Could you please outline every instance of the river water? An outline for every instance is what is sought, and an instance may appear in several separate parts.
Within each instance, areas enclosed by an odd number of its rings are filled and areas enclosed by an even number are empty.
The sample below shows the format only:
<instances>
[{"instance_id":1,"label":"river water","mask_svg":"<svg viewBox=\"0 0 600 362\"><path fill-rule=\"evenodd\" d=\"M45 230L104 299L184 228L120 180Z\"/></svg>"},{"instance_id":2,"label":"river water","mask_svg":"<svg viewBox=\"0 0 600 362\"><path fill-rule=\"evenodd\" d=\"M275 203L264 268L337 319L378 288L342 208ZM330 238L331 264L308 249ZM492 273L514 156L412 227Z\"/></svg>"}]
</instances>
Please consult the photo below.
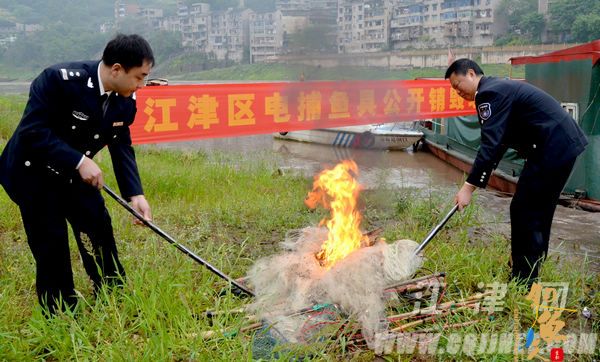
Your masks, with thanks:
<instances>
[{"instance_id":1,"label":"river water","mask_svg":"<svg viewBox=\"0 0 600 362\"><path fill-rule=\"evenodd\" d=\"M30 84L30 82L0 82L0 94L2 95L13 94L27 94L29 90Z\"/></svg>"},{"instance_id":2,"label":"river water","mask_svg":"<svg viewBox=\"0 0 600 362\"><path fill-rule=\"evenodd\" d=\"M359 181L367 189L388 185L404 188L408 187L429 192L439 192L448 198L447 203L439 207L445 209L452 203L452 197L465 178L463 173L426 152L398 151L383 151L340 148L273 139L271 134L245 137L213 139L162 144L157 147L165 148L188 149L227 152L248 155L259 153L273 156L279 163L280 172L292 172L311 177L326 167L330 167L343 159L352 159L357 163L360 172ZM563 258L577 266L587 265L583 260L589 261L591 270L597 273L600 269L600 213L594 213L558 206L553 224L550 246L550 253L559 253ZM491 228L493 232L499 232L510 238L509 197L490 190L478 190L477 200L489 221L483 228ZM29 86L28 82L0 82L0 94L27 93Z\"/></svg>"}]
</instances>

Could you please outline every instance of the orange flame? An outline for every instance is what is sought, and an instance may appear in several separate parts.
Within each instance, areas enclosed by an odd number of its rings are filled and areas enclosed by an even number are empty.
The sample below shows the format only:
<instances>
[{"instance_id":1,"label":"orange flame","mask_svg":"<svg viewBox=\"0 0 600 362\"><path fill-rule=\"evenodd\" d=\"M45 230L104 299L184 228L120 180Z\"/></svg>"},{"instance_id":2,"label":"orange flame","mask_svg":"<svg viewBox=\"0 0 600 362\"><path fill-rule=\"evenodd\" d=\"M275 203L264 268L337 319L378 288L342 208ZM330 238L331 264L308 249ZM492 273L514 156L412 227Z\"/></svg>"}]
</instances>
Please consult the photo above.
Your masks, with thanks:
<instances>
[{"instance_id":1,"label":"orange flame","mask_svg":"<svg viewBox=\"0 0 600 362\"><path fill-rule=\"evenodd\" d=\"M305 203L308 207L313 208L320 204L327 209L331 209L331 219L324 218L320 224L325 224L329 230L328 237L317 256L321 263L328 268L360 247L363 236L359 228L361 220L361 215L356 209L357 201L361 188L354 176L358 174L358 168L355 162L351 160L344 160L332 169L324 170L316 176L313 185L313 190L309 193Z\"/></svg>"}]
</instances>

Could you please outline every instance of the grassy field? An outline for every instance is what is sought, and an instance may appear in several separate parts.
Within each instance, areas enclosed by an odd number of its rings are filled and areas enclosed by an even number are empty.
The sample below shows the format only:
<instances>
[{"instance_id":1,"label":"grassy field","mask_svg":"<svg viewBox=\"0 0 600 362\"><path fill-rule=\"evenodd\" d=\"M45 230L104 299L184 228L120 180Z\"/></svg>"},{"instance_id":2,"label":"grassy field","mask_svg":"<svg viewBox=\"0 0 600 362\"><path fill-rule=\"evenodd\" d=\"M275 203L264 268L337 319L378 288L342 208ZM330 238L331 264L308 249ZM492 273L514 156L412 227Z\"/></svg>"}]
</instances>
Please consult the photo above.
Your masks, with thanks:
<instances>
[{"instance_id":1,"label":"grassy field","mask_svg":"<svg viewBox=\"0 0 600 362\"><path fill-rule=\"evenodd\" d=\"M165 75L171 80L185 80L189 81L196 80L214 80L295 81L299 79L300 74L304 73L306 80L401 80L414 79L420 77L444 77L445 68L416 68L409 70L387 70L382 68L354 67L345 66L330 68L289 64L269 64L259 63L250 65L240 65L224 68L218 68L200 72L171 75ZM484 72L488 75L506 77L510 75L510 64L491 64L483 66ZM512 77L519 78L524 78L524 66L515 66L512 72Z\"/></svg>"},{"instance_id":2,"label":"grassy field","mask_svg":"<svg viewBox=\"0 0 600 362\"><path fill-rule=\"evenodd\" d=\"M355 67L343 66L331 68L290 64L272 64L259 63L237 65L224 68L216 68L204 71L188 73L170 73L167 65L158 64L152 72L150 77L165 77L172 81L182 80L189 81L237 81L241 80L256 81L295 81L299 79L300 74L305 73L305 80L408 80L423 77L444 77L445 68L416 68L408 70L390 70L382 68L368 67ZM525 78L524 66L516 66L511 68L510 64L489 64L483 66L484 72L488 75L503 77ZM34 70L10 69L0 64L0 78L5 81L30 81L40 73L41 69Z\"/></svg>"},{"instance_id":3,"label":"grassy field","mask_svg":"<svg viewBox=\"0 0 600 362\"><path fill-rule=\"evenodd\" d=\"M77 315L63 314L46 321L37 305L33 259L27 245L18 210L4 192L0 191L0 334L0 359L15 361L40 360L119 360L232 361L252 359L253 332L232 333L208 339L201 338L201 332L224 328L232 332L247 324L243 315L230 312L249 302L229 294L219 295L225 283L168 244L148 229L132 225L130 215L107 196L107 205L112 216L121 260L127 272L127 282L124 289L94 297L73 240L71 245L75 282L81 301ZM279 251L278 245L288 230L316 225L326 212L308 210L302 203L311 186L311 179L278 172L278 158L270 154L251 155L164 150L147 146L138 148L138 161L147 196L153 208L154 220L162 229L232 277L242 277L256 259ZM464 212L454 217L426 251L427 259L419 275L440 271L446 271L448 284L444 300L456 300L479 291L478 283L505 282L508 276L509 241L499 234L479 233L484 222L476 202ZM400 189L383 185L378 189L364 192L361 197L365 231L381 227L387 240L405 239L421 240L443 215L448 196L425 191L425 198L412 189ZM569 282L567 308L576 309L577 313L563 312L560 318L568 324L560 334L599 331L598 319L585 320L579 316L582 306L600 306L597 275L586 271L586 264L566 265L559 263L556 256L551 256L542 271L542 281ZM486 315L457 315L424 325L441 329L445 323L482 319L474 325L441 333L440 345L447 345L449 334L512 333L514 325L514 312L518 309L520 331L526 332L536 318L525 290L511 283L504 299L504 309L490 317ZM314 360L371 360L375 357L371 351L347 352L344 341L326 339L305 347L289 347L279 357L284 360L302 355ZM24 97L0 97L0 150L12 132L23 108ZM480 360L513 361L511 354L469 356L459 353L434 355L388 354L383 360ZM97 159L105 173L108 186L116 186L107 152L102 152ZM212 320L205 318L205 310L224 312ZM592 360L591 354L571 359ZM407 304L399 310L412 310L412 304Z\"/></svg>"}]
</instances>

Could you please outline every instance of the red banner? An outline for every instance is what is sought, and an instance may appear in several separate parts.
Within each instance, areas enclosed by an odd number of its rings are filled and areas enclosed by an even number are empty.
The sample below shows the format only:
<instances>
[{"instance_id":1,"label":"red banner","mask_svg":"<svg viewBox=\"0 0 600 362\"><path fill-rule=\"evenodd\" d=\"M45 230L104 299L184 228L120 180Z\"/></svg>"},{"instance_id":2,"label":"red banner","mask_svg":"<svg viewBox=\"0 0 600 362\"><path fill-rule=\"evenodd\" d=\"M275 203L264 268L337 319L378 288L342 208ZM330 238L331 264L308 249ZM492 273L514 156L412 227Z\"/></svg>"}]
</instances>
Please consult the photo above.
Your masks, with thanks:
<instances>
[{"instance_id":1,"label":"red banner","mask_svg":"<svg viewBox=\"0 0 600 362\"><path fill-rule=\"evenodd\" d=\"M227 137L320 128L326 128L365 124L394 122L433 118L440 118L475 114L474 103L465 101L451 88L448 80L409 80L405 81L329 81L274 83L174 85L146 87L137 92L137 113L135 121L131 128L133 142L138 144L177 141L216 137Z\"/></svg>"}]
</instances>

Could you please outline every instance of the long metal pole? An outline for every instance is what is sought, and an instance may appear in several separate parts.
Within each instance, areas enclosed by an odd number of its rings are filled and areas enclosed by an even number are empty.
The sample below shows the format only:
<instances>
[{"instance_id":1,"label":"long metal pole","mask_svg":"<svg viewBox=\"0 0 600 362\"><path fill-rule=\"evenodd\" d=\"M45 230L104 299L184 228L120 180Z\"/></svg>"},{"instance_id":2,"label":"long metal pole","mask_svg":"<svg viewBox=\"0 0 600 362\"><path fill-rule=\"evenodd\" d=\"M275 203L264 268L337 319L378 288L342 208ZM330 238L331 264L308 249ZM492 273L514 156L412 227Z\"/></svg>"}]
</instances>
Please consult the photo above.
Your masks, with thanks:
<instances>
[{"instance_id":1,"label":"long metal pole","mask_svg":"<svg viewBox=\"0 0 600 362\"><path fill-rule=\"evenodd\" d=\"M134 209L122 198L107 186L104 184L103 188L110 196L145 225L177 248L200 264L207 268L216 275L232 284L233 286L249 296L254 296L254 292L243 286L209 263L178 242L173 238L154 224L143 217L139 212Z\"/></svg>"},{"instance_id":2,"label":"long metal pole","mask_svg":"<svg viewBox=\"0 0 600 362\"><path fill-rule=\"evenodd\" d=\"M458 204L456 204L449 212L439 224L435 226L419 246L415 250L413 254L414 256L418 255L433 238L439 231L447 222L451 217L458 209Z\"/></svg>"}]
</instances>

